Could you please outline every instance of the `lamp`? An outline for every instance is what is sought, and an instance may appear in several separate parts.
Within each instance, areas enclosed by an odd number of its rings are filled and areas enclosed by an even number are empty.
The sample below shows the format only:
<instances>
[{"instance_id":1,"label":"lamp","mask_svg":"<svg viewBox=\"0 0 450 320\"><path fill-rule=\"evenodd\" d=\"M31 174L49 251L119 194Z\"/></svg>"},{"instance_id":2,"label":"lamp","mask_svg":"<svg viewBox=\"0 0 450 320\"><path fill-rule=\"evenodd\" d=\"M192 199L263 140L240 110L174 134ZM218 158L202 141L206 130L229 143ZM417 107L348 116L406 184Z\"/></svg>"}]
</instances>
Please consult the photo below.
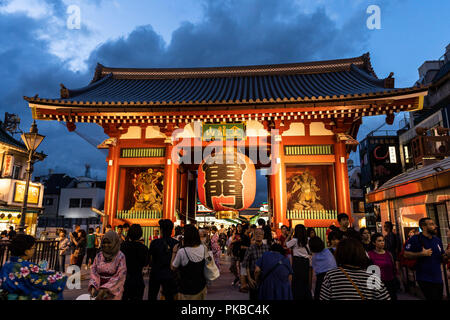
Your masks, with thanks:
<instances>
[{"instance_id":1,"label":"lamp","mask_svg":"<svg viewBox=\"0 0 450 320\"><path fill-rule=\"evenodd\" d=\"M26 172L26 183L20 217L19 234L24 234L25 226L25 220L27 208L28 195L28 191L32 173L33 171L33 162L40 158L34 159L35 152L38 147L42 142L45 136L39 134L35 120L34 119L29 132L21 134L21 137L25 144L28 150L28 166Z\"/></svg>"},{"instance_id":2,"label":"lamp","mask_svg":"<svg viewBox=\"0 0 450 320\"><path fill-rule=\"evenodd\" d=\"M33 123L30 129L30 132L22 133L21 137L25 144L28 150L29 151L34 152L38 147L41 143L45 137L45 136L38 134L38 130L35 121L33 121Z\"/></svg>"}]
</instances>

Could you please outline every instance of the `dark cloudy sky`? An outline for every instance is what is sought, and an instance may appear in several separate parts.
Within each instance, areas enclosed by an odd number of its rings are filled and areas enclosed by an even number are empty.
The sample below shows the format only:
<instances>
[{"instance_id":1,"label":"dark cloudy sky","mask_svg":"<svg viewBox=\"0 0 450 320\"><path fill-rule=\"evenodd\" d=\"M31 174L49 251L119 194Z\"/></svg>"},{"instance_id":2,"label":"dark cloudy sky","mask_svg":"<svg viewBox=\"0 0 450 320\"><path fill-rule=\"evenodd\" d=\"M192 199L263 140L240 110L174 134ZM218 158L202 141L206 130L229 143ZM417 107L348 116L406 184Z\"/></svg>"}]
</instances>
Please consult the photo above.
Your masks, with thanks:
<instances>
[{"instance_id":1,"label":"dark cloudy sky","mask_svg":"<svg viewBox=\"0 0 450 320\"><path fill-rule=\"evenodd\" d=\"M7 111L20 115L22 130L28 130L31 123L31 114L22 96L58 97L60 82L71 88L83 87L91 80L96 62L115 67L189 67L285 63L358 56L369 51L375 71L379 77L385 77L393 70L397 87L412 86L418 77L417 69L424 61L441 58L450 39L449 1L398 0L394 1L336 0L157 0L149 1L127 0L0 0L0 117ZM85 162L90 164L93 177L106 178L105 155L57 122L38 121L39 131L47 136L40 149L49 155L43 163L36 164L35 174L46 174L49 169L74 175L83 175ZM369 15L366 11L369 5L378 5L381 10L381 30L368 30L366 22ZM105 137L100 126L77 124L78 131L100 143ZM81 29L68 29L66 23L69 16L67 10L69 5L78 5L81 15ZM358 139L383 123L384 117L364 118ZM257 183L260 187L257 202L264 201L264 183ZM402 117L398 116L394 126L385 129L395 129Z\"/></svg>"}]
</instances>

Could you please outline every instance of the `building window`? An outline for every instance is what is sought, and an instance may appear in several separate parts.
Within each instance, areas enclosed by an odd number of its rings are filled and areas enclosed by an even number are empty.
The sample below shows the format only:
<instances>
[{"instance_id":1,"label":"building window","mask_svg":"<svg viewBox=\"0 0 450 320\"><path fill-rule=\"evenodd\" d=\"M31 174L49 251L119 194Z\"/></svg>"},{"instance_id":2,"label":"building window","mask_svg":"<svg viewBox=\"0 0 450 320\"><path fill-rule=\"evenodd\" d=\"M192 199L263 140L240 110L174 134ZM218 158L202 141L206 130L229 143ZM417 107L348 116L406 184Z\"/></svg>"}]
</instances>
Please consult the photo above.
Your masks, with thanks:
<instances>
[{"instance_id":1,"label":"building window","mask_svg":"<svg viewBox=\"0 0 450 320\"><path fill-rule=\"evenodd\" d=\"M92 198L84 198L86 199L82 199L81 203L81 207L84 208L88 208L92 207Z\"/></svg>"},{"instance_id":2,"label":"building window","mask_svg":"<svg viewBox=\"0 0 450 320\"><path fill-rule=\"evenodd\" d=\"M49 206L52 205L53 205L53 200L55 199L51 198L45 198L44 200L44 204Z\"/></svg>"},{"instance_id":3,"label":"building window","mask_svg":"<svg viewBox=\"0 0 450 320\"><path fill-rule=\"evenodd\" d=\"M71 198L69 204L69 208L76 208L80 207L80 199L78 198Z\"/></svg>"},{"instance_id":4,"label":"building window","mask_svg":"<svg viewBox=\"0 0 450 320\"><path fill-rule=\"evenodd\" d=\"M23 166L13 166L13 175L12 173L13 179L18 179L21 177L19 177L22 167Z\"/></svg>"}]
</instances>

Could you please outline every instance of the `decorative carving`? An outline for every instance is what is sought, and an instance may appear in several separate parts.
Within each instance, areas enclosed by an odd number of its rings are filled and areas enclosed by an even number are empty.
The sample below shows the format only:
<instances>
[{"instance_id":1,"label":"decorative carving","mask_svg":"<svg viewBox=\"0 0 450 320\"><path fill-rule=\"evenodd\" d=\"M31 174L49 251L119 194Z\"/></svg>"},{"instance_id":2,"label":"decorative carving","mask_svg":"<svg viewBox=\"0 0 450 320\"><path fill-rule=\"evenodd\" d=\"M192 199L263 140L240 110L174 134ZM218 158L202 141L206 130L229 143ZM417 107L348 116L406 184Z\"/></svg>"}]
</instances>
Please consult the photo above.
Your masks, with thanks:
<instances>
[{"instance_id":1,"label":"decorative carving","mask_svg":"<svg viewBox=\"0 0 450 320\"><path fill-rule=\"evenodd\" d=\"M337 141L339 142L343 142L347 145L356 146L360 143L350 135L348 134L341 133L337 133L336 136Z\"/></svg>"},{"instance_id":2,"label":"decorative carving","mask_svg":"<svg viewBox=\"0 0 450 320\"><path fill-rule=\"evenodd\" d=\"M117 144L117 139L116 137L112 137L105 140L100 144L96 147L99 149L107 149L112 146L116 146Z\"/></svg>"},{"instance_id":3,"label":"decorative carving","mask_svg":"<svg viewBox=\"0 0 450 320\"><path fill-rule=\"evenodd\" d=\"M293 176L290 180L290 182L288 185L288 194L290 194L290 203L289 207L295 210L324 210L324 206L316 200L320 200L320 196L316 193L321 189L317 185L316 180L308 170L307 170L301 174Z\"/></svg>"},{"instance_id":4,"label":"decorative carving","mask_svg":"<svg viewBox=\"0 0 450 320\"><path fill-rule=\"evenodd\" d=\"M61 99L65 99L69 98L69 91L61 82L60 87L61 87L60 91L60 95Z\"/></svg>"},{"instance_id":5,"label":"decorative carving","mask_svg":"<svg viewBox=\"0 0 450 320\"><path fill-rule=\"evenodd\" d=\"M162 179L163 175L160 171L156 172L151 168L147 169L149 170L134 175L132 182L135 189L133 194L134 198L134 204L130 211L149 210L162 211L163 205L162 206L163 197L163 193L161 192L163 183Z\"/></svg>"}]
</instances>

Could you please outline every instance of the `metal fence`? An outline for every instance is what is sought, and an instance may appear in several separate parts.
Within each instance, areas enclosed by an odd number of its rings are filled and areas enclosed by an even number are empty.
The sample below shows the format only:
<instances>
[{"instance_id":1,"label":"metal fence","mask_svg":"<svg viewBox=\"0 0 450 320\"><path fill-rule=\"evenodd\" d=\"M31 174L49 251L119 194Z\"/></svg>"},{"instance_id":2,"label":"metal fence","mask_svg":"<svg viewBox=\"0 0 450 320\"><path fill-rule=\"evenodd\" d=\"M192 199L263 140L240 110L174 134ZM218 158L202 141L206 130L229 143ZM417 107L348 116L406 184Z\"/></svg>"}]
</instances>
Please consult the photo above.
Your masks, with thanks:
<instances>
[{"instance_id":1,"label":"metal fence","mask_svg":"<svg viewBox=\"0 0 450 320\"><path fill-rule=\"evenodd\" d=\"M36 240L36 248L34 256L29 260L33 263L38 264L43 261L47 261L47 268L50 270L55 270L58 260L58 248L59 240ZM10 255L9 247L10 241L0 241L0 267L4 265L9 259Z\"/></svg>"}]
</instances>

